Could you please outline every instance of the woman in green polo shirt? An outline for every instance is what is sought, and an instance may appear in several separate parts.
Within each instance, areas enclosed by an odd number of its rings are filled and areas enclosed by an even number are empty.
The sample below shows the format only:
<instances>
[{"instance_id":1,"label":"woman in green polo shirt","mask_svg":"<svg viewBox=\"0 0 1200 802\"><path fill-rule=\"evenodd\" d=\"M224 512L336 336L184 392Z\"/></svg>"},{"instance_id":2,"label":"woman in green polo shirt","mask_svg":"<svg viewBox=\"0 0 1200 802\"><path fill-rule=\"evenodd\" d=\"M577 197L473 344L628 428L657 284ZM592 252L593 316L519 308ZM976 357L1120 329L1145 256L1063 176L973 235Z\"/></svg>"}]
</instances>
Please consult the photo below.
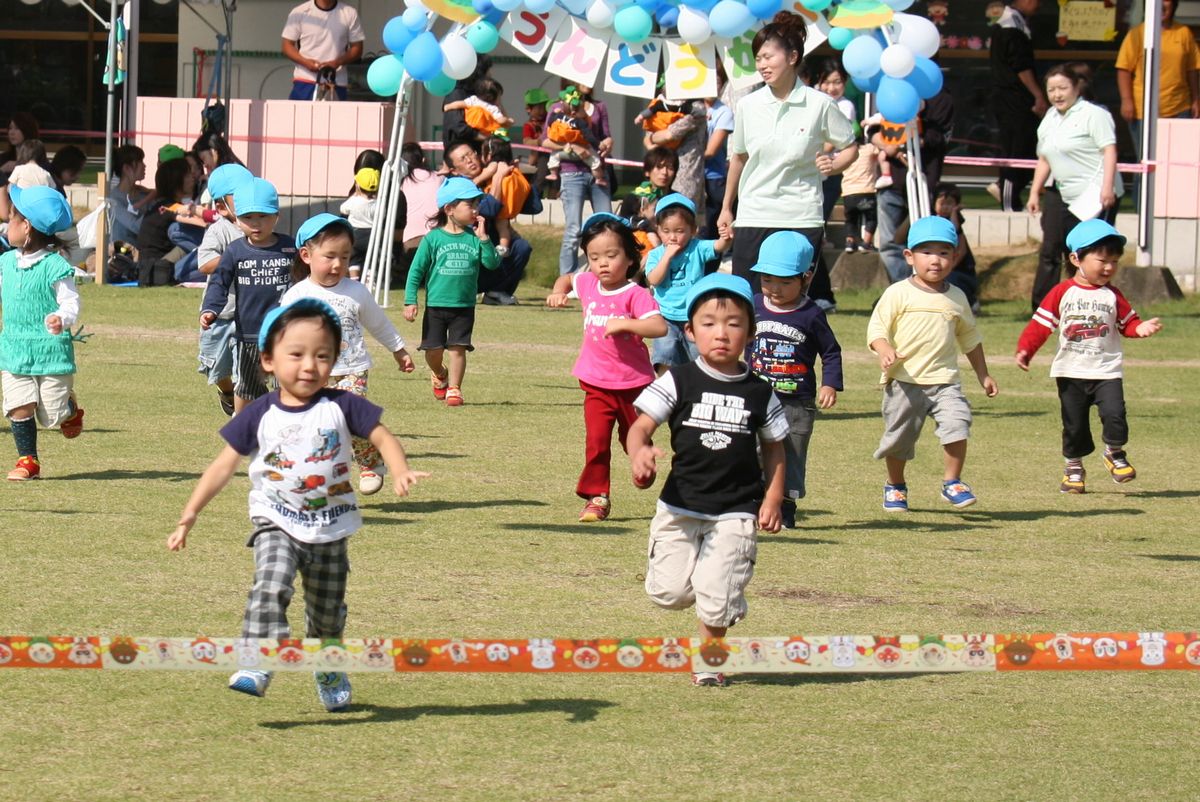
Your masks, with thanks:
<instances>
[{"instance_id":1,"label":"woman in green polo shirt","mask_svg":"<svg viewBox=\"0 0 1200 802\"><path fill-rule=\"evenodd\" d=\"M806 37L805 21L797 14L782 12L756 33L752 43L757 68L766 85L741 99L737 104L734 130L730 142L726 192L717 228L722 236L733 236L733 272L757 284L757 275L749 271L756 262L760 245L770 234L783 230L797 231L809 239L817 256L817 270L808 294L826 309L832 306L833 297L826 268L820 256L824 229L822 179L840 173L856 159L857 152L852 125L830 97L804 85L798 76ZM838 151L833 155L823 152L827 143Z\"/></svg>"},{"instance_id":2,"label":"woman in green polo shirt","mask_svg":"<svg viewBox=\"0 0 1200 802\"><path fill-rule=\"evenodd\" d=\"M1067 252L1066 237L1081 220L1100 218L1111 224L1115 219L1119 200L1124 190L1117 168L1117 150L1114 120L1108 110L1083 98L1089 83L1089 77L1073 64L1054 66L1045 76L1045 86L1051 107L1038 127L1038 160L1027 206L1029 213L1041 214L1043 238L1032 294L1032 307L1035 312L1046 294L1061 280L1063 259ZM1048 179L1054 182L1046 187Z\"/></svg>"}]
</instances>

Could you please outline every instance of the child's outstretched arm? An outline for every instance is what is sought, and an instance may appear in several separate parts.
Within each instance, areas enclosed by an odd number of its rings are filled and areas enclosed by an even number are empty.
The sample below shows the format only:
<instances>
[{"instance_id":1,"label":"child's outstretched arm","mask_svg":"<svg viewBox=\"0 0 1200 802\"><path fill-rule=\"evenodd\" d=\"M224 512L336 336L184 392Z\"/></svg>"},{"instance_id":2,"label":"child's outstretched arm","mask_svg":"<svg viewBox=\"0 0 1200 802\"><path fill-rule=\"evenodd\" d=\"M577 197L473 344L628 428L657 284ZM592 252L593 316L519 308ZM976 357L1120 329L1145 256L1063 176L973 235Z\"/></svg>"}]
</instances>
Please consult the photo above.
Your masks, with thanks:
<instances>
[{"instance_id":1,"label":"child's outstretched arm","mask_svg":"<svg viewBox=\"0 0 1200 802\"><path fill-rule=\"evenodd\" d=\"M568 294L572 288L572 274L565 274L559 276L555 281L551 291L546 300L546 305L551 308L563 308L567 306L569 302L569 298Z\"/></svg>"},{"instance_id":2,"label":"child's outstretched arm","mask_svg":"<svg viewBox=\"0 0 1200 802\"><path fill-rule=\"evenodd\" d=\"M453 101L448 102L443 105L443 111L446 112L456 110L465 110L469 107L467 103L461 100Z\"/></svg>"},{"instance_id":3,"label":"child's outstretched arm","mask_svg":"<svg viewBox=\"0 0 1200 802\"><path fill-rule=\"evenodd\" d=\"M226 445L202 475L181 514L177 527L167 540L167 547L173 551L178 551L186 547L187 536L197 520L199 514L216 495L223 489L235 472L242 457L232 446Z\"/></svg>"},{"instance_id":4,"label":"child's outstretched arm","mask_svg":"<svg viewBox=\"0 0 1200 802\"><path fill-rule=\"evenodd\" d=\"M764 498L759 510L758 523L759 528L765 531L774 533L781 529L782 523L780 508L782 503L785 484L785 452L782 440L773 442L761 442L761 447L766 485Z\"/></svg>"},{"instance_id":5,"label":"child's outstretched arm","mask_svg":"<svg viewBox=\"0 0 1200 802\"><path fill-rule=\"evenodd\" d=\"M989 374L982 342L965 355L975 372L980 384L989 398L998 395L998 386L993 377Z\"/></svg>"},{"instance_id":6,"label":"child's outstretched arm","mask_svg":"<svg viewBox=\"0 0 1200 802\"><path fill-rule=\"evenodd\" d=\"M713 245L714 251L719 254L722 254L732 246L733 239L731 234L726 233L725 235L719 235Z\"/></svg>"},{"instance_id":7,"label":"child's outstretched arm","mask_svg":"<svg viewBox=\"0 0 1200 802\"><path fill-rule=\"evenodd\" d=\"M611 318L606 322L605 337L612 337L622 333L629 333L644 338L655 338L665 336L668 330L668 325L661 314L654 314L641 318Z\"/></svg>"},{"instance_id":8,"label":"child's outstretched arm","mask_svg":"<svg viewBox=\"0 0 1200 802\"><path fill-rule=\"evenodd\" d=\"M640 487L649 487L653 482L657 473L656 458L664 456L664 452L652 444L652 435L659 425L648 414L641 413L630 428L627 438L628 452L632 469L634 483Z\"/></svg>"},{"instance_id":9,"label":"child's outstretched arm","mask_svg":"<svg viewBox=\"0 0 1200 802\"><path fill-rule=\"evenodd\" d=\"M1152 336L1160 332L1163 327L1159 318L1154 318L1149 320L1140 322L1135 329L1136 336L1140 338L1144 338Z\"/></svg>"},{"instance_id":10,"label":"child's outstretched arm","mask_svg":"<svg viewBox=\"0 0 1200 802\"><path fill-rule=\"evenodd\" d=\"M417 483L418 479L427 478L430 474L426 472L414 471L409 467L404 449L396 437L382 424L378 424L372 430L368 438L369 442L376 447L393 477L394 489L397 495L404 496L408 495L409 489Z\"/></svg>"}]
</instances>

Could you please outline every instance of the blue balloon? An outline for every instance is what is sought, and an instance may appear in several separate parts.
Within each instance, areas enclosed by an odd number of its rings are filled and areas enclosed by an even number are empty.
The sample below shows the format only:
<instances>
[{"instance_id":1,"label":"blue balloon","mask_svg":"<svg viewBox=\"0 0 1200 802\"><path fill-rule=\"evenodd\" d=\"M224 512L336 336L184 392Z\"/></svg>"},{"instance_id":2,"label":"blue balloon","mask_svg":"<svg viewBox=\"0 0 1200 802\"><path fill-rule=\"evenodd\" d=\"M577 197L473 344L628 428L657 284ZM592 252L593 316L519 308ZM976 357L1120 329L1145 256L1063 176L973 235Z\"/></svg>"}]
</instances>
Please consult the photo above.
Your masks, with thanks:
<instances>
[{"instance_id":1,"label":"blue balloon","mask_svg":"<svg viewBox=\"0 0 1200 802\"><path fill-rule=\"evenodd\" d=\"M656 18L660 26L666 28L673 27L677 24L679 16L679 11L678 7L668 5L666 6L660 6Z\"/></svg>"},{"instance_id":2,"label":"blue balloon","mask_svg":"<svg viewBox=\"0 0 1200 802\"><path fill-rule=\"evenodd\" d=\"M427 14L425 10L415 6L407 9L402 16L404 24L415 33L419 33L427 29Z\"/></svg>"},{"instance_id":3,"label":"blue balloon","mask_svg":"<svg viewBox=\"0 0 1200 802\"><path fill-rule=\"evenodd\" d=\"M885 75L880 79L876 97L877 107L885 119L892 123L903 124L916 117L919 109L920 99L916 91L911 84L904 80Z\"/></svg>"},{"instance_id":4,"label":"blue balloon","mask_svg":"<svg viewBox=\"0 0 1200 802\"><path fill-rule=\"evenodd\" d=\"M880 58L882 54L882 48L877 40L870 36L860 36L855 37L844 49L842 59L844 67L851 76L866 79L880 71Z\"/></svg>"},{"instance_id":5,"label":"blue balloon","mask_svg":"<svg viewBox=\"0 0 1200 802\"><path fill-rule=\"evenodd\" d=\"M816 12L822 11L832 5L832 0L802 0L802 5L807 9Z\"/></svg>"},{"instance_id":6,"label":"blue balloon","mask_svg":"<svg viewBox=\"0 0 1200 802\"><path fill-rule=\"evenodd\" d=\"M404 22L402 16L396 16L389 20L383 29L382 37L385 46L392 54L401 55L415 36Z\"/></svg>"},{"instance_id":7,"label":"blue balloon","mask_svg":"<svg viewBox=\"0 0 1200 802\"><path fill-rule=\"evenodd\" d=\"M911 7L916 0L884 0L885 4L895 11L904 11Z\"/></svg>"},{"instance_id":8,"label":"blue balloon","mask_svg":"<svg viewBox=\"0 0 1200 802\"><path fill-rule=\"evenodd\" d=\"M403 58L404 65L408 72L415 80L426 81L432 80L440 74L443 66L443 54L436 38L432 32L427 31L418 35L406 49Z\"/></svg>"},{"instance_id":9,"label":"blue balloon","mask_svg":"<svg viewBox=\"0 0 1200 802\"><path fill-rule=\"evenodd\" d=\"M484 16L484 20L498 28L503 23L507 16L507 12L503 11L499 9L493 8L493 10Z\"/></svg>"},{"instance_id":10,"label":"blue balloon","mask_svg":"<svg viewBox=\"0 0 1200 802\"><path fill-rule=\"evenodd\" d=\"M873 93L877 92L880 81L884 75L881 71L865 79L852 76L851 79L853 84L863 93Z\"/></svg>"},{"instance_id":11,"label":"blue balloon","mask_svg":"<svg viewBox=\"0 0 1200 802\"><path fill-rule=\"evenodd\" d=\"M782 4L782 0L747 0L747 7L756 19L771 19L781 8Z\"/></svg>"},{"instance_id":12,"label":"blue balloon","mask_svg":"<svg viewBox=\"0 0 1200 802\"><path fill-rule=\"evenodd\" d=\"M638 43L648 38L653 28L653 19L646 10L637 5L632 5L621 9L614 15L613 28L618 35L630 43Z\"/></svg>"},{"instance_id":13,"label":"blue balloon","mask_svg":"<svg viewBox=\"0 0 1200 802\"><path fill-rule=\"evenodd\" d=\"M754 16L746 6L736 0L720 0L709 13L709 23L714 33L725 38L734 38L748 30L755 22Z\"/></svg>"},{"instance_id":14,"label":"blue balloon","mask_svg":"<svg viewBox=\"0 0 1200 802\"><path fill-rule=\"evenodd\" d=\"M719 0L683 0L680 5L685 5L695 10L702 12L706 14L710 12L712 8L716 5Z\"/></svg>"},{"instance_id":15,"label":"blue balloon","mask_svg":"<svg viewBox=\"0 0 1200 802\"><path fill-rule=\"evenodd\" d=\"M475 12L481 16L485 16L493 10L494 6L491 0L472 0L472 7Z\"/></svg>"},{"instance_id":16,"label":"blue balloon","mask_svg":"<svg viewBox=\"0 0 1200 802\"><path fill-rule=\"evenodd\" d=\"M392 55L384 55L376 58L368 67L366 79L369 87L375 94L384 97L394 97L398 92L404 71L404 66L399 57Z\"/></svg>"},{"instance_id":17,"label":"blue balloon","mask_svg":"<svg viewBox=\"0 0 1200 802\"><path fill-rule=\"evenodd\" d=\"M830 31L828 38L829 45L836 50L844 50L849 43L853 40L854 36L853 30L845 28L833 27Z\"/></svg>"},{"instance_id":18,"label":"blue balloon","mask_svg":"<svg viewBox=\"0 0 1200 802\"><path fill-rule=\"evenodd\" d=\"M921 99L929 99L941 91L944 81L943 73L936 63L929 59L916 55L914 70L904 79L912 85Z\"/></svg>"},{"instance_id":19,"label":"blue balloon","mask_svg":"<svg viewBox=\"0 0 1200 802\"><path fill-rule=\"evenodd\" d=\"M512 12L521 6L521 0L493 0L493 4L496 9L506 12Z\"/></svg>"},{"instance_id":20,"label":"blue balloon","mask_svg":"<svg viewBox=\"0 0 1200 802\"><path fill-rule=\"evenodd\" d=\"M540 14L548 12L555 4L555 0L525 0L525 6L531 13Z\"/></svg>"},{"instance_id":21,"label":"blue balloon","mask_svg":"<svg viewBox=\"0 0 1200 802\"><path fill-rule=\"evenodd\" d=\"M495 49L499 40L499 33L495 26L485 20L478 20L465 30L464 37L478 53L488 53Z\"/></svg>"},{"instance_id":22,"label":"blue balloon","mask_svg":"<svg viewBox=\"0 0 1200 802\"><path fill-rule=\"evenodd\" d=\"M450 78L444 74L439 72L434 78L424 82L424 86L429 93L436 97L443 97L449 94L455 87L457 83L454 79Z\"/></svg>"}]
</instances>

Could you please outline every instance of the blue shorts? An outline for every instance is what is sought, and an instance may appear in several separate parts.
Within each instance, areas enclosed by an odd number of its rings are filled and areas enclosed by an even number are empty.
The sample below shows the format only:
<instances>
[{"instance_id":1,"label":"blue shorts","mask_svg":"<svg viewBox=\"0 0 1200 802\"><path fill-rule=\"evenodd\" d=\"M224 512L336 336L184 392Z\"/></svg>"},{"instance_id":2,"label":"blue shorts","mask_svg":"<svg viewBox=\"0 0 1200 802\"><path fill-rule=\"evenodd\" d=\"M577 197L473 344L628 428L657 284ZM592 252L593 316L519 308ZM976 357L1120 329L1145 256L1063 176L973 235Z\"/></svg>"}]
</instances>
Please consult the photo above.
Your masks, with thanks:
<instances>
[{"instance_id":1,"label":"blue shorts","mask_svg":"<svg viewBox=\"0 0 1200 802\"><path fill-rule=\"evenodd\" d=\"M651 361L656 366L662 365L668 367L684 364L694 361L698 358L699 354L694 343L686 335L684 331L685 323L667 319L667 333L663 336L653 340L651 352Z\"/></svg>"},{"instance_id":2,"label":"blue shorts","mask_svg":"<svg viewBox=\"0 0 1200 802\"><path fill-rule=\"evenodd\" d=\"M199 373L206 375L208 384L212 385L225 378L234 378L235 362L233 352L234 320L216 319L208 330L201 330L199 342Z\"/></svg>"}]
</instances>

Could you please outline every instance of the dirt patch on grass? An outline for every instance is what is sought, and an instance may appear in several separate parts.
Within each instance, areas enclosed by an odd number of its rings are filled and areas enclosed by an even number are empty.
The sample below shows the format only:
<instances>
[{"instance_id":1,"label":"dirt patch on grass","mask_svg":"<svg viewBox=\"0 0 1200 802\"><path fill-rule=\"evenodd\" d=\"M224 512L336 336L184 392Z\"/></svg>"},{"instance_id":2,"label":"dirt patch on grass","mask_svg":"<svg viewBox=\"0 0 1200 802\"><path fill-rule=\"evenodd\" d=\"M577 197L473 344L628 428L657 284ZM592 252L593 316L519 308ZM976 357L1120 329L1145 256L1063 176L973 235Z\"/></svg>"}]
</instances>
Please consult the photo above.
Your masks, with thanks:
<instances>
[{"instance_id":1,"label":"dirt patch on grass","mask_svg":"<svg viewBox=\"0 0 1200 802\"><path fill-rule=\"evenodd\" d=\"M755 591L756 596L800 601L835 609L846 609L890 604L894 601L888 597L868 595L859 595L806 588L766 588Z\"/></svg>"},{"instance_id":2,"label":"dirt patch on grass","mask_svg":"<svg viewBox=\"0 0 1200 802\"><path fill-rule=\"evenodd\" d=\"M1023 607L1017 604L1000 600L993 599L989 600L976 602L966 605L963 610L972 614L985 617L1006 618L1020 616L1031 616L1043 614L1045 611L1034 608Z\"/></svg>"}]
</instances>

